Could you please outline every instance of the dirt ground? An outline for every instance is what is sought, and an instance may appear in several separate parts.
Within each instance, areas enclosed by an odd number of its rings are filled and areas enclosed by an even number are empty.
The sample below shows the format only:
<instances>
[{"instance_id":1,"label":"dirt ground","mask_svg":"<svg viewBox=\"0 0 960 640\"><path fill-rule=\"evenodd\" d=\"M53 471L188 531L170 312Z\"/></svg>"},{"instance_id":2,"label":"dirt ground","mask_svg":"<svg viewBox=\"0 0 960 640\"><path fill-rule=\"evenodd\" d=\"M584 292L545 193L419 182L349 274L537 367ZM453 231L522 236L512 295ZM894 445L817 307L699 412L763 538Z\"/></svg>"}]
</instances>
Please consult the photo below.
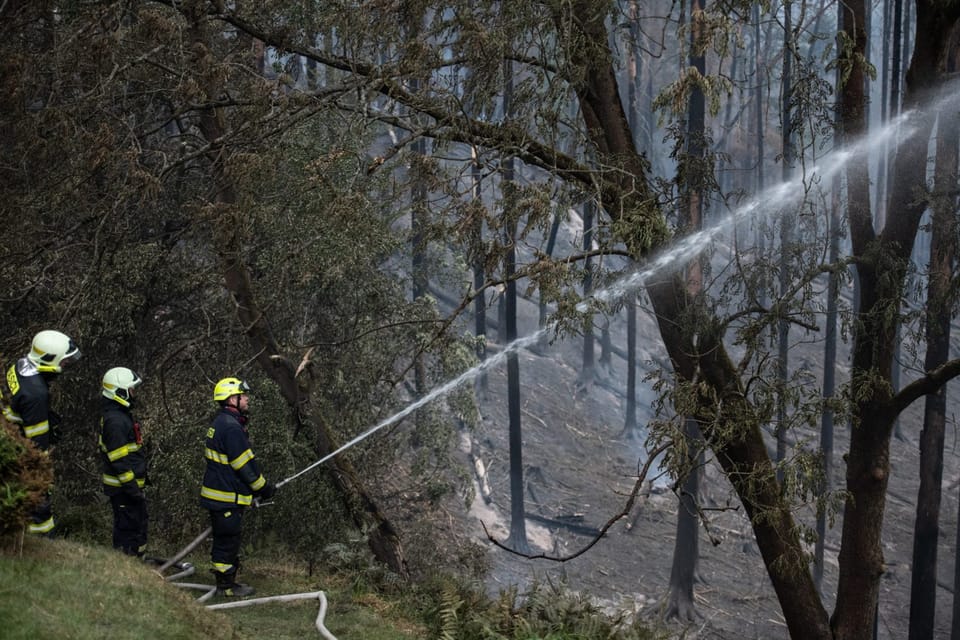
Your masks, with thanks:
<instances>
[{"instance_id":1,"label":"dirt ground","mask_svg":"<svg viewBox=\"0 0 960 640\"><path fill-rule=\"evenodd\" d=\"M577 387L581 342L576 337L553 345L541 356L525 349L520 355L526 511L539 517L526 520L526 532L534 552L563 557L579 550L593 538L586 530L599 528L623 508L644 458L641 445L623 437L624 398L613 390L625 388L625 362L614 356L612 369L599 369L600 380L585 392ZM667 593L673 554L677 501L666 480L645 488L643 499L588 552L568 562L521 558L496 548L486 540L481 521L496 539L506 542L509 532L510 500L505 366L490 371L482 426L463 441L463 451L472 461L480 460L485 475L477 475L478 496L471 509L473 536L488 546L492 567L488 587L491 593L511 585L523 587L535 580L563 580L569 589L588 593L606 608L658 620ZM691 623L669 622L677 637L709 639L776 639L789 637L750 528L740 510L715 511L708 528L720 544L713 546L701 528L699 570L702 581L694 587L698 619ZM917 442L922 424L922 403L916 403L902 418L903 441L892 441L892 471L883 538L887 572L883 579L879 615L879 639L901 639L907 636L912 545L918 462ZM949 638L960 469L956 431L949 424L945 456L937 608L937 637ZM828 612L833 610L841 522L828 531L824 603ZM640 357L653 367L665 357L658 351L659 339L649 317L640 317ZM725 480L713 469L702 484L714 500L722 504L730 494ZM834 486L842 486L847 432L837 425ZM639 378L638 419L643 424L652 416L653 391ZM581 533L542 519L567 522L585 528ZM610 329L623 346L623 327L616 324Z\"/></svg>"}]
</instances>

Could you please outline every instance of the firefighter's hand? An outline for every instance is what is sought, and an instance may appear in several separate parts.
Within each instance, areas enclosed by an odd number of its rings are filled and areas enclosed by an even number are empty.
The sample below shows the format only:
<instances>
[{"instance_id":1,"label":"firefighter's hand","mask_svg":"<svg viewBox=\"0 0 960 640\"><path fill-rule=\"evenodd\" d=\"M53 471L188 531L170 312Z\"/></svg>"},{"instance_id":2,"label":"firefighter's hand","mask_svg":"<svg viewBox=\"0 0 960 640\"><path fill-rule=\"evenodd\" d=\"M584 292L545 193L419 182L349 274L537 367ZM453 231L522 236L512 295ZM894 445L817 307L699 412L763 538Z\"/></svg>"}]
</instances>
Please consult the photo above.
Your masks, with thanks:
<instances>
[{"instance_id":1,"label":"firefighter's hand","mask_svg":"<svg viewBox=\"0 0 960 640\"><path fill-rule=\"evenodd\" d=\"M268 500L274 496L276 492L276 485L272 483L266 483L256 494L257 500Z\"/></svg>"}]
</instances>

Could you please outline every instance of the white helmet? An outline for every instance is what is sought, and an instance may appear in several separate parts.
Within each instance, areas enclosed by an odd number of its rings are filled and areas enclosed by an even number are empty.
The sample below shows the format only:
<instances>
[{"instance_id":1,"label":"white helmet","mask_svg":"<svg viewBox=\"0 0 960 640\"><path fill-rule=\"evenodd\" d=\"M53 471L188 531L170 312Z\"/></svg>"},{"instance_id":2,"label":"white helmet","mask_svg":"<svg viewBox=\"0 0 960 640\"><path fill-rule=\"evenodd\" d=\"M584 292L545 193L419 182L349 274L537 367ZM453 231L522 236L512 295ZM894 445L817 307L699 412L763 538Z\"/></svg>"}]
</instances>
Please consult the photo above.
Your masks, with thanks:
<instances>
[{"instance_id":1,"label":"white helmet","mask_svg":"<svg viewBox=\"0 0 960 640\"><path fill-rule=\"evenodd\" d=\"M124 367L113 367L104 374L102 381L102 395L107 398L113 400L126 407L130 407L131 394L131 390L142 383L142 379L131 369Z\"/></svg>"},{"instance_id":2,"label":"white helmet","mask_svg":"<svg viewBox=\"0 0 960 640\"><path fill-rule=\"evenodd\" d=\"M72 340L64 334L55 330L45 330L36 334L32 342L31 350L26 357L34 364L40 373L61 373L68 360L74 360L80 358L80 351Z\"/></svg>"}]
</instances>

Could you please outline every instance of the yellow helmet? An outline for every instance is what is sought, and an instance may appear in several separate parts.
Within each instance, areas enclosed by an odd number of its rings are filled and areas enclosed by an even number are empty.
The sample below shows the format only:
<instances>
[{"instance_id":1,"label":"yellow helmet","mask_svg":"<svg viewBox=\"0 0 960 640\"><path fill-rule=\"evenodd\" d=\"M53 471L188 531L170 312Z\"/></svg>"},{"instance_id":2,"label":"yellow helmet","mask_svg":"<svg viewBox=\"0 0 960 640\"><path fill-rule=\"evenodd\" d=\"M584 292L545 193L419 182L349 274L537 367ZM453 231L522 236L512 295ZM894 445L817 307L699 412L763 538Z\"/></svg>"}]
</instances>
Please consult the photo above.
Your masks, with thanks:
<instances>
[{"instance_id":1,"label":"yellow helmet","mask_svg":"<svg viewBox=\"0 0 960 640\"><path fill-rule=\"evenodd\" d=\"M102 395L107 398L113 400L126 407L130 407L131 391L135 387L142 383L142 379L131 369L124 367L114 367L107 371L102 378Z\"/></svg>"},{"instance_id":2,"label":"yellow helmet","mask_svg":"<svg viewBox=\"0 0 960 640\"><path fill-rule=\"evenodd\" d=\"M36 367L40 373L61 373L68 360L74 360L80 358L80 351L72 340L64 334L55 330L44 330L34 336L28 358Z\"/></svg>"},{"instance_id":3,"label":"yellow helmet","mask_svg":"<svg viewBox=\"0 0 960 640\"><path fill-rule=\"evenodd\" d=\"M217 382L214 389L213 397L214 401L219 402L225 401L230 397L236 395L241 395L249 393L250 389L249 385L245 382L235 377L228 377Z\"/></svg>"}]
</instances>

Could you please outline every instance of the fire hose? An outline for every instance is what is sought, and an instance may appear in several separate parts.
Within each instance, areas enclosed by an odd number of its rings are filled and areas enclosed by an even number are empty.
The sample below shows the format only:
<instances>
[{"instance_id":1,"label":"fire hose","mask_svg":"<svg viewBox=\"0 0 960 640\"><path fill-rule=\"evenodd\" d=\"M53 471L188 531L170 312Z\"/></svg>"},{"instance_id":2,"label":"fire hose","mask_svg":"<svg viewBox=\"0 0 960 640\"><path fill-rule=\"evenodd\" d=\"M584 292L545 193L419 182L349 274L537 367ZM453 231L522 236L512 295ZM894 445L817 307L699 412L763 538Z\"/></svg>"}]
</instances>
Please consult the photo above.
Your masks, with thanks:
<instances>
[{"instance_id":1,"label":"fire hose","mask_svg":"<svg viewBox=\"0 0 960 640\"><path fill-rule=\"evenodd\" d=\"M422 403L418 401L405 410L371 428L325 456L293 475L276 484L277 489L320 465L363 440L379 430L393 423L407 415ZM191 542L157 569L157 572L161 574L182 559L206 539L212 532L212 527L208 527ZM255 505L259 504L255 499ZM425 399L431 397L426 395Z\"/></svg>"},{"instance_id":2,"label":"fire hose","mask_svg":"<svg viewBox=\"0 0 960 640\"><path fill-rule=\"evenodd\" d=\"M277 489L315 468L383 428L401 419L433 398L468 379L465 374L422 398L402 411L374 426L335 450L293 475L276 484ZM193 574L195 568L189 563L179 564L181 560L203 542L212 532L212 527L208 527L186 546L156 569L157 573L167 581ZM276 601L276 599L291 599L316 598L320 599L320 610L316 622L317 630L328 640L337 640L322 624L327 604L325 596L322 591L302 594L291 594L287 596L276 596L238 601L221 605L207 605L207 608L229 608ZM213 597L217 588L210 585L173 582L176 586L204 590L208 592L198 598L197 602L204 602ZM180 572L169 577L163 575L165 571L174 566L181 568ZM259 507L259 501L255 500L254 505Z\"/></svg>"},{"instance_id":3,"label":"fire hose","mask_svg":"<svg viewBox=\"0 0 960 640\"><path fill-rule=\"evenodd\" d=\"M434 399L447 393L505 359L508 354L536 341L547 329L542 329L534 334L516 340L494 356L433 390L394 415L389 417L358 435L348 442L291 476L276 484L277 489L315 468L382 429L397 422ZM306 594L295 594L254 599L230 603L230 606L244 606L265 601L276 601L272 598L290 598L317 597L321 602L320 612L317 619L317 628L326 640L337 640L323 626L322 620L326 609L326 599L322 591ZM163 577L164 571L177 564L211 534L213 527L208 527L190 543L158 568L157 572ZM186 587L201 589L208 591L197 600L203 603L214 595L216 588L209 585L198 585L179 583L174 583ZM191 575L194 567L188 563L183 563L181 572L175 576ZM227 605L208 605L208 608L227 608ZM259 507L259 502L255 500L254 505Z\"/></svg>"},{"instance_id":4,"label":"fire hose","mask_svg":"<svg viewBox=\"0 0 960 640\"><path fill-rule=\"evenodd\" d=\"M325 616L327 608L327 600L324 591L316 591L254 598L210 605L206 605L206 609L213 610L229 609L261 604L302 600L319 600L319 610L315 622L315 627L325 640L338 640L325 626ZM195 600L199 603L204 603L213 597L216 592L216 587L208 584L176 582L176 580L195 574L195 567L190 563L181 563L176 560L169 560L157 570L164 579L176 587L201 590L206 592ZM163 570L174 566L180 571L169 576L163 576ZM202 541L203 537L198 537L186 551L185 555Z\"/></svg>"}]
</instances>

